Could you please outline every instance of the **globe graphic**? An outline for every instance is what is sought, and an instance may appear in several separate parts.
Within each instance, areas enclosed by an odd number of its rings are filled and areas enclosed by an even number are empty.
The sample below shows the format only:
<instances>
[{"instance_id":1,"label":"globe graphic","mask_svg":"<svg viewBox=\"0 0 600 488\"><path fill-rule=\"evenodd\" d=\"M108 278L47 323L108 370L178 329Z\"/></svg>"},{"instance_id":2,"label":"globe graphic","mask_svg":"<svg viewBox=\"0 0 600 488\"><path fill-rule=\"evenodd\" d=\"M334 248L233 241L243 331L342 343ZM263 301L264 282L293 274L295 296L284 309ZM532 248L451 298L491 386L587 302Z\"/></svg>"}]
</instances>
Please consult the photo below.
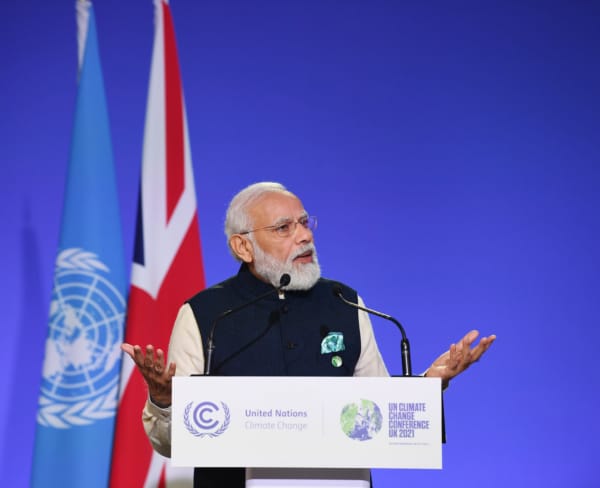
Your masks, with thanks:
<instances>
[{"instance_id":1,"label":"globe graphic","mask_svg":"<svg viewBox=\"0 0 600 488\"><path fill-rule=\"evenodd\" d=\"M342 410L340 419L342 431L350 438L354 440L363 441L371 439L382 429L383 417L381 410L373 401L362 399L359 402L346 405Z\"/></svg>"}]
</instances>

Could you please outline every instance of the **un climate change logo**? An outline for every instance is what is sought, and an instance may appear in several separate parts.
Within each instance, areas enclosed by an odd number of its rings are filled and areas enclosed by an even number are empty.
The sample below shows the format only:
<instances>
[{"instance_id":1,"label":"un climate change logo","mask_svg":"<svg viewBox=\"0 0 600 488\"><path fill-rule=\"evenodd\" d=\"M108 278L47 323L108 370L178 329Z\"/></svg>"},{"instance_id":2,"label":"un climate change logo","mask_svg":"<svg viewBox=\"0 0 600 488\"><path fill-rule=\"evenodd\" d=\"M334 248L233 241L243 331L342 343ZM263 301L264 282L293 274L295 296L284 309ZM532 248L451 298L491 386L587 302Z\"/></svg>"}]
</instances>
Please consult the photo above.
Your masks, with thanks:
<instances>
[{"instance_id":1,"label":"un climate change logo","mask_svg":"<svg viewBox=\"0 0 600 488\"><path fill-rule=\"evenodd\" d=\"M383 417L381 410L373 401L361 399L360 402L349 404L343 407L340 420L342 430L346 435L352 439L361 441L370 440L382 429Z\"/></svg>"},{"instance_id":2,"label":"un climate change logo","mask_svg":"<svg viewBox=\"0 0 600 488\"><path fill-rule=\"evenodd\" d=\"M226 431L230 422L230 412L228 406L223 402L219 402L220 406L213 402L207 401L203 401L194 406L194 402L191 402L186 406L184 414L184 423L188 431L197 437L217 437Z\"/></svg>"},{"instance_id":3,"label":"un climate change logo","mask_svg":"<svg viewBox=\"0 0 600 488\"><path fill-rule=\"evenodd\" d=\"M46 343L45 359L37 420L39 424L56 428L66 428L90 424L100 419L114 416L116 405L121 352L118 346L122 339L122 328L125 306L124 296L104 276L109 270L95 254L74 248L62 251L57 257L54 288L50 309L49 334Z\"/></svg>"}]
</instances>

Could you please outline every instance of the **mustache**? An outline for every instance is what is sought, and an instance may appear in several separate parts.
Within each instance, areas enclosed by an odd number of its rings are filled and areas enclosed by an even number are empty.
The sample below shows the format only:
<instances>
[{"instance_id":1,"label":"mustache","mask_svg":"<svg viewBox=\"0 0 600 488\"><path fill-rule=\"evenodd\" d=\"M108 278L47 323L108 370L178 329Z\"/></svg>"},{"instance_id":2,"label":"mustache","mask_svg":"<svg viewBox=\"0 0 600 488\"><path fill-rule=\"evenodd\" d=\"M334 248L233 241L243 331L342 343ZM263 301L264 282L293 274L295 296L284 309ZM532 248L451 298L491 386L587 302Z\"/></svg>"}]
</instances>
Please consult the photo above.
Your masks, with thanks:
<instances>
[{"instance_id":1,"label":"mustache","mask_svg":"<svg viewBox=\"0 0 600 488\"><path fill-rule=\"evenodd\" d=\"M316 249L314 245L315 244L306 244L300 248L291 256L291 260L293 260L305 253L309 251L314 255L316 253Z\"/></svg>"}]
</instances>

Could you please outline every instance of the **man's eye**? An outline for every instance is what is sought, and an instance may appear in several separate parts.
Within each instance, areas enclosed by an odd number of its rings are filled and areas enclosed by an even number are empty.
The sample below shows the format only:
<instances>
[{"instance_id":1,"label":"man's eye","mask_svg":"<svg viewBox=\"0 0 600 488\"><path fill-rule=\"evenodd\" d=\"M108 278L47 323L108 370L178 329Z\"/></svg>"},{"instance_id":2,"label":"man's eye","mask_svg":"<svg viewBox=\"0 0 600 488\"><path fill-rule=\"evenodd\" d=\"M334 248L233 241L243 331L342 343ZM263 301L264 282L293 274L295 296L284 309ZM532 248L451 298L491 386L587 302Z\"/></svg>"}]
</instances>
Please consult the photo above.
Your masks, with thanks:
<instances>
[{"instance_id":1,"label":"man's eye","mask_svg":"<svg viewBox=\"0 0 600 488\"><path fill-rule=\"evenodd\" d=\"M298 221L300 225L304 226L302 227L306 227L308 226L309 218L308 216L304 217L303 217Z\"/></svg>"},{"instance_id":2,"label":"man's eye","mask_svg":"<svg viewBox=\"0 0 600 488\"><path fill-rule=\"evenodd\" d=\"M285 233L289 232L290 228L290 223L284 223L276 227L276 231L279 233Z\"/></svg>"}]
</instances>

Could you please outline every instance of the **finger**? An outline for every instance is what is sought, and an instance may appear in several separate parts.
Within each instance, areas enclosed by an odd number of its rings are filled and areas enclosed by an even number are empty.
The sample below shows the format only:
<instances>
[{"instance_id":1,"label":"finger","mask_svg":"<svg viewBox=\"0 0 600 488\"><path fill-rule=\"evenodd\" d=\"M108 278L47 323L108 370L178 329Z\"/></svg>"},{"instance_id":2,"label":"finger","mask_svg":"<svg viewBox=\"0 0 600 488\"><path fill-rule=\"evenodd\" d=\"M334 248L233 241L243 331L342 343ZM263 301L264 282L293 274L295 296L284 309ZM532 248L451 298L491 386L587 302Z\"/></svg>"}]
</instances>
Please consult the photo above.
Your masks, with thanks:
<instances>
[{"instance_id":1,"label":"finger","mask_svg":"<svg viewBox=\"0 0 600 488\"><path fill-rule=\"evenodd\" d=\"M134 345L136 346L133 346L134 351L134 355L133 358L136 364L137 365L141 367L142 365L143 367L144 359L144 355L140 346L138 345Z\"/></svg>"},{"instance_id":2,"label":"finger","mask_svg":"<svg viewBox=\"0 0 600 488\"><path fill-rule=\"evenodd\" d=\"M486 339L489 343L489 345L495 341L496 337L496 335L491 335L486 338Z\"/></svg>"},{"instance_id":3,"label":"finger","mask_svg":"<svg viewBox=\"0 0 600 488\"><path fill-rule=\"evenodd\" d=\"M471 350L471 362L478 361L481 356L490 346L493 341L489 338L483 337L480 341L478 345Z\"/></svg>"},{"instance_id":4,"label":"finger","mask_svg":"<svg viewBox=\"0 0 600 488\"><path fill-rule=\"evenodd\" d=\"M472 351L472 362L477 361L489 348L493 342L496 336L491 336L486 338L482 338L479 344Z\"/></svg>"},{"instance_id":5,"label":"finger","mask_svg":"<svg viewBox=\"0 0 600 488\"><path fill-rule=\"evenodd\" d=\"M144 361L144 365L149 368L153 367L154 359L154 349L152 345L148 344L146 347L146 353Z\"/></svg>"},{"instance_id":6,"label":"finger","mask_svg":"<svg viewBox=\"0 0 600 488\"><path fill-rule=\"evenodd\" d=\"M448 358L447 367L448 368L453 370L457 368L461 361L463 356L462 351L462 345L452 344L450 348L450 353Z\"/></svg>"},{"instance_id":7,"label":"finger","mask_svg":"<svg viewBox=\"0 0 600 488\"><path fill-rule=\"evenodd\" d=\"M155 367L159 367L161 370L161 372L164 368L165 364L165 356L163 350L159 348L159 349L156 350L156 356Z\"/></svg>"},{"instance_id":8,"label":"finger","mask_svg":"<svg viewBox=\"0 0 600 488\"><path fill-rule=\"evenodd\" d=\"M134 359L134 346L130 344L126 343L122 343L121 346L121 350L127 354L133 359Z\"/></svg>"},{"instance_id":9,"label":"finger","mask_svg":"<svg viewBox=\"0 0 600 488\"><path fill-rule=\"evenodd\" d=\"M470 347L472 343L476 340L479 335L479 331L477 330L472 330L466 334L461 341L462 344L468 348Z\"/></svg>"}]
</instances>

